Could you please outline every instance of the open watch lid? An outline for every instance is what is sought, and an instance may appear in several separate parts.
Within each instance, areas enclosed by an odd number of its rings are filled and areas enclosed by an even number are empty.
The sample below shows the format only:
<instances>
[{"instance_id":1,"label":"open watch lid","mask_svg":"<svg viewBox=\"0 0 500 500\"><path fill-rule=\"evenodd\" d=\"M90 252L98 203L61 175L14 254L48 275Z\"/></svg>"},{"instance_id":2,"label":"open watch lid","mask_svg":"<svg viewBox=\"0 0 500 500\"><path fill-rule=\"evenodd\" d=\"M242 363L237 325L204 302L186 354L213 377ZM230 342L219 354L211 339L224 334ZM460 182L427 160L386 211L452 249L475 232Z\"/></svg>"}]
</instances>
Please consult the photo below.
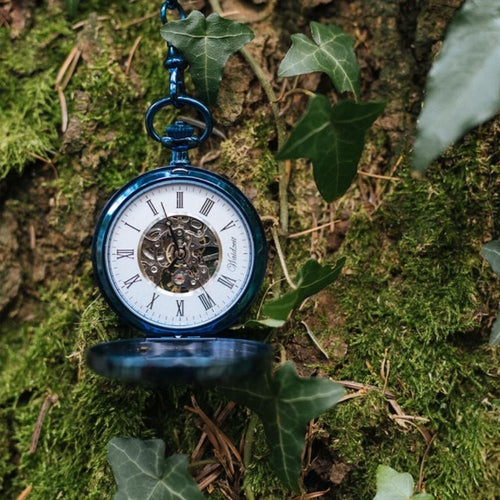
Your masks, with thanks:
<instances>
[{"instance_id":1,"label":"open watch lid","mask_svg":"<svg viewBox=\"0 0 500 500\"><path fill-rule=\"evenodd\" d=\"M87 364L97 374L125 382L158 385L192 383L226 383L234 379L244 378L266 370L270 365L272 357L271 349L268 345L255 341L238 339L193 337L165 338L139 338L120 340L94 345L87 352Z\"/></svg>"}]
</instances>

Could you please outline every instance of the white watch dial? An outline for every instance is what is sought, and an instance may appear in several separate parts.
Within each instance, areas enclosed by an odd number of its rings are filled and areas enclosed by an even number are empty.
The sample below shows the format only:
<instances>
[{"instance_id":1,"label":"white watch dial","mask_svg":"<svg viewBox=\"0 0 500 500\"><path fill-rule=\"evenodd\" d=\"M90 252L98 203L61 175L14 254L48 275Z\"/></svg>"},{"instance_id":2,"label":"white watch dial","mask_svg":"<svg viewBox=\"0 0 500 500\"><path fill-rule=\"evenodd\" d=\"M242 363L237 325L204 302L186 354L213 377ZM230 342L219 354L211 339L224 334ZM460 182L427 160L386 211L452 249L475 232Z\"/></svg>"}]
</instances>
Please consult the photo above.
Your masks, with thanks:
<instances>
[{"instance_id":1,"label":"white watch dial","mask_svg":"<svg viewBox=\"0 0 500 500\"><path fill-rule=\"evenodd\" d=\"M117 214L109 232L105 249L106 268L111 283L118 296L128 309L142 319L156 326L181 330L202 326L215 320L230 310L240 299L250 278L253 267L254 249L248 224L238 208L225 196L215 189L196 182L168 180L140 193L129 201Z\"/></svg>"}]
</instances>

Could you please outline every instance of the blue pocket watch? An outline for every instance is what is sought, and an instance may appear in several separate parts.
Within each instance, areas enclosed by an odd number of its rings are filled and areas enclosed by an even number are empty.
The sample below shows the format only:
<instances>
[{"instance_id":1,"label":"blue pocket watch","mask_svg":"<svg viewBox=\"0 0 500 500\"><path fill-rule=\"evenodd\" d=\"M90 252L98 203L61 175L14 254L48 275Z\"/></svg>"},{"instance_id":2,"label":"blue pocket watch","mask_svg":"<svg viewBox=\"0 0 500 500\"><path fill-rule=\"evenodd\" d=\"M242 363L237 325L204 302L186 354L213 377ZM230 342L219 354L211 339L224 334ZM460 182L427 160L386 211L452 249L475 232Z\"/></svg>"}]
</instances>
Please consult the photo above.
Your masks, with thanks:
<instances>
[{"instance_id":1,"label":"blue pocket watch","mask_svg":"<svg viewBox=\"0 0 500 500\"><path fill-rule=\"evenodd\" d=\"M87 352L87 362L91 369L101 375L120 380L158 384L192 382L222 382L237 377L244 377L268 368L271 357L270 346L250 340L219 338L213 336L233 325L250 306L261 285L265 273L267 254L264 232L257 212L243 193L222 176L190 165L187 151L197 146L208 137L212 129L212 117L207 107L199 101L184 95L183 73L187 64L179 51L169 44L169 53L165 64L170 72L170 96L152 104L146 115L146 127L151 137L172 150L172 164L148 172L132 180L113 195L102 211L94 234L92 253L95 277L104 296L123 322L140 330L147 338L119 340L93 346ZM161 138L153 126L156 112L167 106L192 107L202 115L206 125L200 137L193 135L194 128L183 122L175 122ZM165 2L162 8L162 20L166 24L166 9L178 9L182 18L186 15L177 2Z\"/></svg>"}]
</instances>

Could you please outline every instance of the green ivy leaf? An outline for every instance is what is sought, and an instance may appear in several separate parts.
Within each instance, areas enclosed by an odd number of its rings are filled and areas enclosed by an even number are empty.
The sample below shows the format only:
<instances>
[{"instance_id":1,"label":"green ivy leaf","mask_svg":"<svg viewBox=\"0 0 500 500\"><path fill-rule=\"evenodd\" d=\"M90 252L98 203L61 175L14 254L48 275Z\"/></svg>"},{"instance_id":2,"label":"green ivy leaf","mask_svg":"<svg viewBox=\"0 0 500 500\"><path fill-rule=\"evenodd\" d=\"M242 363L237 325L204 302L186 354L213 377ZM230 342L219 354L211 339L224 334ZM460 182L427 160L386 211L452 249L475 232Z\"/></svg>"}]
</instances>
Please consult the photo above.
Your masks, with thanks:
<instances>
[{"instance_id":1,"label":"green ivy leaf","mask_svg":"<svg viewBox=\"0 0 500 500\"><path fill-rule=\"evenodd\" d=\"M187 469L188 463L187 457L183 455L174 455L165 459L165 443L161 440L153 440L143 441L138 439L114 438L107 445L108 460L111 466L118 486L118 490L113 499L118 500L142 500L146 498L153 500L200 500L204 498L193 479L189 474Z\"/></svg>"},{"instance_id":2,"label":"green ivy leaf","mask_svg":"<svg viewBox=\"0 0 500 500\"><path fill-rule=\"evenodd\" d=\"M206 18L200 11L194 11L184 20L171 21L161 28L162 37L179 49L189 63L192 78L199 98L209 104L215 104L224 68L230 55L237 51L253 39L254 35L251 29L240 23L225 19L214 13Z\"/></svg>"},{"instance_id":3,"label":"green ivy leaf","mask_svg":"<svg viewBox=\"0 0 500 500\"><path fill-rule=\"evenodd\" d=\"M241 328L279 328L283 326L286 322L286 320L283 320L270 318L262 320L256 319L249 320L239 327Z\"/></svg>"},{"instance_id":4,"label":"green ivy leaf","mask_svg":"<svg viewBox=\"0 0 500 500\"><path fill-rule=\"evenodd\" d=\"M500 108L500 20L500 2L496 0L467 0L452 22L450 26L439 55L428 76L425 102L419 120L414 148L413 167L423 172L448 146L461 137L465 132L495 115Z\"/></svg>"},{"instance_id":5,"label":"green ivy leaf","mask_svg":"<svg viewBox=\"0 0 500 500\"><path fill-rule=\"evenodd\" d=\"M385 108L385 103L374 102L359 104L348 100L340 102L332 108L328 99L322 95L316 95L310 102L306 113L292 131L290 136L281 150L277 154L276 159L299 158L307 158L312 159L315 182L324 199L329 203L345 193L349 187L357 172L357 167L364 145L365 133Z\"/></svg>"},{"instance_id":6,"label":"green ivy leaf","mask_svg":"<svg viewBox=\"0 0 500 500\"><path fill-rule=\"evenodd\" d=\"M493 270L500 278L500 240L490 242L483 246L482 251L483 256L487 259ZM500 307L499 312L496 320L493 325L490 335L489 344L492 346L496 346L500 345Z\"/></svg>"},{"instance_id":7,"label":"green ivy leaf","mask_svg":"<svg viewBox=\"0 0 500 500\"><path fill-rule=\"evenodd\" d=\"M497 241L492 241L484 245L481 251L483 255L487 260L491 266L494 272L500 277L500 240L495 240Z\"/></svg>"},{"instance_id":8,"label":"green ivy leaf","mask_svg":"<svg viewBox=\"0 0 500 500\"><path fill-rule=\"evenodd\" d=\"M311 32L314 42L302 34L292 34L292 45L281 64L278 73L278 77L287 77L316 72L323 72L328 75L339 92L350 91L359 99L360 87L360 68L353 48L354 40L342 31L340 27L332 25L325 25L315 22L310 22Z\"/></svg>"},{"instance_id":9,"label":"green ivy leaf","mask_svg":"<svg viewBox=\"0 0 500 500\"><path fill-rule=\"evenodd\" d=\"M300 487L298 481L301 469L301 455L304 447L306 425L313 419L336 404L344 394L343 386L321 378L299 378L293 363L287 362L278 368L274 374L267 373L240 381L238 385L220 388L225 395L236 402L245 405L259 416L263 425L270 454L269 460L274 470L285 486L298 492Z\"/></svg>"},{"instance_id":10,"label":"green ivy leaf","mask_svg":"<svg viewBox=\"0 0 500 500\"><path fill-rule=\"evenodd\" d=\"M492 327L491 334L490 332L489 345L492 346L496 346L500 345L500 308L496 319Z\"/></svg>"},{"instance_id":11,"label":"green ivy leaf","mask_svg":"<svg viewBox=\"0 0 500 500\"><path fill-rule=\"evenodd\" d=\"M296 289L286 293L282 297L266 303L262 309L263 313L271 318L271 321L282 322L277 326L281 326L287 319L290 312L307 298L321 291L335 281L338 277L345 262L345 257L338 261L334 267L328 265L323 266L313 259L307 261L299 270L295 279ZM268 327L273 325L264 325Z\"/></svg>"},{"instance_id":12,"label":"green ivy leaf","mask_svg":"<svg viewBox=\"0 0 500 500\"><path fill-rule=\"evenodd\" d=\"M409 473L399 473L390 467L382 465L379 465L377 469L377 493L374 500L434 500L433 496L429 494L414 494L414 481L412 477Z\"/></svg>"}]
</instances>

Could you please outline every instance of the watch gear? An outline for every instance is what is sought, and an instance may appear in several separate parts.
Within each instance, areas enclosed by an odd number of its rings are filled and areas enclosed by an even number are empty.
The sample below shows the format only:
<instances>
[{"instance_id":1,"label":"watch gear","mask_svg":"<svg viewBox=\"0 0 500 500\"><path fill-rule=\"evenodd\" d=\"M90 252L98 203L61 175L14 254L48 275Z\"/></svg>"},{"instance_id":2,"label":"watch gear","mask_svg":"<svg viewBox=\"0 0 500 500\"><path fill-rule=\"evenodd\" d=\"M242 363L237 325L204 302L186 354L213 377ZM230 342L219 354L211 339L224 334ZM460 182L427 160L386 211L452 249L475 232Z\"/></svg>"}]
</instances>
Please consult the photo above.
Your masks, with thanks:
<instances>
[{"instance_id":1,"label":"watch gear","mask_svg":"<svg viewBox=\"0 0 500 500\"><path fill-rule=\"evenodd\" d=\"M168 217L156 223L145 233L139 246L139 257L144 275L158 286L171 293L186 293L197 289L205 285L217 270L220 261L221 247L219 240L206 224L191 216L182 215Z\"/></svg>"}]
</instances>

